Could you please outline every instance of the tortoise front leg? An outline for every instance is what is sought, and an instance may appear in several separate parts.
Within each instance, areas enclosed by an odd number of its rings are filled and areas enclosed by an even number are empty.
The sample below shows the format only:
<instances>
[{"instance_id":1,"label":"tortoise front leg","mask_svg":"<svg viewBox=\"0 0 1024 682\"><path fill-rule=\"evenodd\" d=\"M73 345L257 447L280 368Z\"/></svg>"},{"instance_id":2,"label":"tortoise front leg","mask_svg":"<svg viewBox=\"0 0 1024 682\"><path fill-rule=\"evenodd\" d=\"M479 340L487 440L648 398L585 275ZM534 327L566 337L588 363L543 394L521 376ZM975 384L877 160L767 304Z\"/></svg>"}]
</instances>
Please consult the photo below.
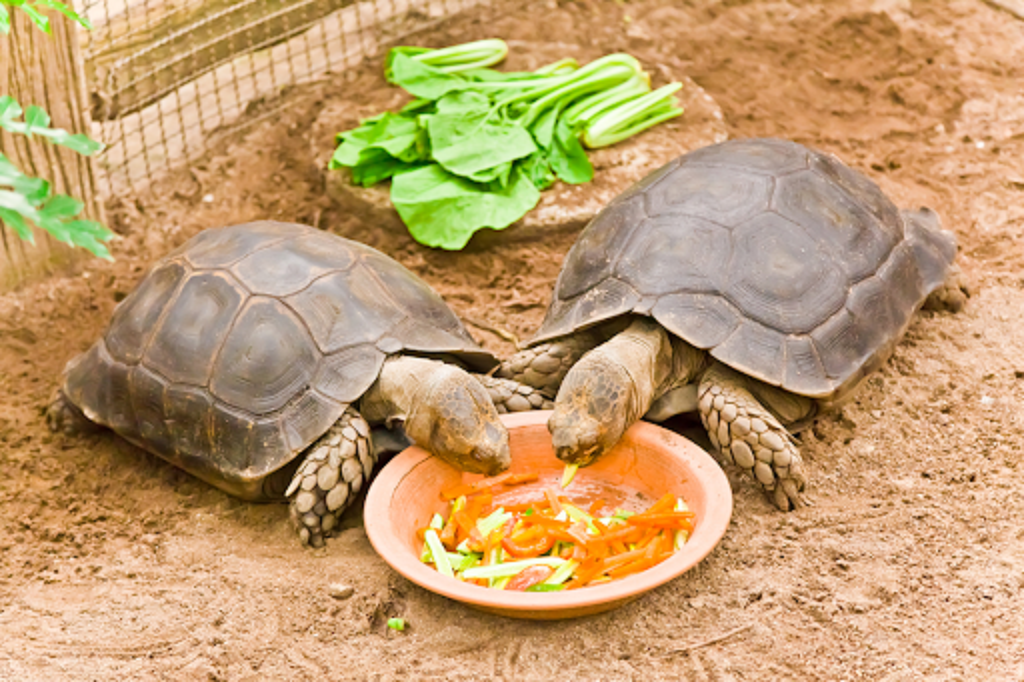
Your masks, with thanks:
<instances>
[{"instance_id":1,"label":"tortoise front leg","mask_svg":"<svg viewBox=\"0 0 1024 682\"><path fill-rule=\"evenodd\" d=\"M339 518L352 502L366 480L370 477L376 458L369 438L370 430L368 422L350 405L338 421L320 438L307 449L304 462L298 468L285 494L290 501L290 514L303 544L320 547L338 524Z\"/></svg>"},{"instance_id":2,"label":"tortoise front leg","mask_svg":"<svg viewBox=\"0 0 1024 682\"><path fill-rule=\"evenodd\" d=\"M47 408L46 415L46 423L52 431L66 435L75 435L98 430L102 427L88 419L79 409L68 400L62 390L58 389L54 394Z\"/></svg>"},{"instance_id":3,"label":"tortoise front leg","mask_svg":"<svg viewBox=\"0 0 1024 682\"><path fill-rule=\"evenodd\" d=\"M970 289L959 267L954 264L942 285L927 297L922 307L926 310L957 313L963 309L970 294Z\"/></svg>"},{"instance_id":4,"label":"tortoise front leg","mask_svg":"<svg viewBox=\"0 0 1024 682\"><path fill-rule=\"evenodd\" d=\"M789 432L752 394L746 387L746 378L718 364L714 364L706 370L700 382L698 391L700 416L712 443L720 452L726 461L747 470L769 495L777 506L785 511L802 506L806 503L800 495L806 484L801 458Z\"/></svg>"},{"instance_id":5,"label":"tortoise front leg","mask_svg":"<svg viewBox=\"0 0 1024 682\"><path fill-rule=\"evenodd\" d=\"M501 378L487 375L473 374L472 376L478 380L487 391L499 414L545 409L551 409L555 403L541 389L510 379Z\"/></svg>"},{"instance_id":6,"label":"tortoise front leg","mask_svg":"<svg viewBox=\"0 0 1024 682\"><path fill-rule=\"evenodd\" d=\"M503 362L496 373L497 377L514 381L538 389L551 397L556 394L566 374L583 355L601 342L601 338L594 332L583 331L526 349L520 351L507 360Z\"/></svg>"}]
</instances>

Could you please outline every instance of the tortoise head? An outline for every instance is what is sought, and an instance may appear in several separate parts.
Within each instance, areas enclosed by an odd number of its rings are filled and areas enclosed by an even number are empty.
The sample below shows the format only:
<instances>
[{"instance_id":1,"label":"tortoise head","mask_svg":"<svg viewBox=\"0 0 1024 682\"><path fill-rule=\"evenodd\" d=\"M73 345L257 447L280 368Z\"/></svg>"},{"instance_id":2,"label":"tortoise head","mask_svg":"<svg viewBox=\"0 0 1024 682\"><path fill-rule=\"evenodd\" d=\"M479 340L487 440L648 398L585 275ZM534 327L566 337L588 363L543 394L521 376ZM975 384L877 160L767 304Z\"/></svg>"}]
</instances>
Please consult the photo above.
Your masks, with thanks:
<instances>
[{"instance_id":1,"label":"tortoise head","mask_svg":"<svg viewBox=\"0 0 1024 682\"><path fill-rule=\"evenodd\" d=\"M406 425L408 435L421 446L463 471L494 475L508 468L511 463L508 433L484 387L465 371L449 365L434 374L420 404L416 406Z\"/></svg>"},{"instance_id":2,"label":"tortoise head","mask_svg":"<svg viewBox=\"0 0 1024 682\"><path fill-rule=\"evenodd\" d=\"M628 417L631 379L621 366L609 363L581 361L570 370L560 388L548 426L557 457L566 463L585 466L593 462L616 444L631 422Z\"/></svg>"}]
</instances>

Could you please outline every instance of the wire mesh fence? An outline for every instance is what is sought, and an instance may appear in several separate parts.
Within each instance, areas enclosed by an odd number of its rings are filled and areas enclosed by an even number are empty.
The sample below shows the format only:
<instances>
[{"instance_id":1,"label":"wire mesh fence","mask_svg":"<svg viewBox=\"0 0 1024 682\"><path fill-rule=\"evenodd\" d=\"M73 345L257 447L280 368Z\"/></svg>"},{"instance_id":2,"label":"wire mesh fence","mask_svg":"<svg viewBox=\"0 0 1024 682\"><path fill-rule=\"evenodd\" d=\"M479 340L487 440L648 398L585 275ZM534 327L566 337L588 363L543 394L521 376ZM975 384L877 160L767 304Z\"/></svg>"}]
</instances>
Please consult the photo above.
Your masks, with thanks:
<instances>
[{"instance_id":1,"label":"wire mesh fence","mask_svg":"<svg viewBox=\"0 0 1024 682\"><path fill-rule=\"evenodd\" d=\"M329 74L341 74L412 31L466 10L489 11L499 0L84 0L80 6L95 28L83 34L82 48L95 136L109 145L97 161L112 196L141 188L162 173L202 153L212 135L234 125L252 102L277 94L286 86L311 81Z\"/></svg>"}]
</instances>

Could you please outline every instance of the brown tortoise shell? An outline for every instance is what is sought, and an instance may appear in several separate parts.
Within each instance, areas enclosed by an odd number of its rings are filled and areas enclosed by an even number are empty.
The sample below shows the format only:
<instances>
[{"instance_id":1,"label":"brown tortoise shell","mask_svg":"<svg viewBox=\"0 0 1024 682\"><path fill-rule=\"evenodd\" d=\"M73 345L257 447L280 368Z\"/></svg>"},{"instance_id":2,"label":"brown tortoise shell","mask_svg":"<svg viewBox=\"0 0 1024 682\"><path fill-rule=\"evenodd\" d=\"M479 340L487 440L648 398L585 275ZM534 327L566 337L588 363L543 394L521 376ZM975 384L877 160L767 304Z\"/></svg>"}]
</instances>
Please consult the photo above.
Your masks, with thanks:
<instances>
[{"instance_id":1,"label":"brown tortoise shell","mask_svg":"<svg viewBox=\"0 0 1024 682\"><path fill-rule=\"evenodd\" d=\"M874 182L832 157L788 141L772 139L732 140L689 152L651 174L608 205L585 229L565 259L548 312L531 346L629 313L650 315L671 332L725 364L769 384L809 397L836 398L893 348L917 308L946 278L956 250L952 234L938 229L938 219L930 210L900 212Z\"/></svg>"},{"instance_id":2,"label":"brown tortoise shell","mask_svg":"<svg viewBox=\"0 0 1024 682\"><path fill-rule=\"evenodd\" d=\"M307 226L267 221L206 230L157 263L116 310L104 336L68 366L62 387L66 397L93 421L202 478L245 497L262 497L261 480L290 462L333 424L374 382L387 355L403 352L452 356L479 370L496 365L495 357L478 346L439 295L396 261L369 247Z\"/></svg>"}]
</instances>

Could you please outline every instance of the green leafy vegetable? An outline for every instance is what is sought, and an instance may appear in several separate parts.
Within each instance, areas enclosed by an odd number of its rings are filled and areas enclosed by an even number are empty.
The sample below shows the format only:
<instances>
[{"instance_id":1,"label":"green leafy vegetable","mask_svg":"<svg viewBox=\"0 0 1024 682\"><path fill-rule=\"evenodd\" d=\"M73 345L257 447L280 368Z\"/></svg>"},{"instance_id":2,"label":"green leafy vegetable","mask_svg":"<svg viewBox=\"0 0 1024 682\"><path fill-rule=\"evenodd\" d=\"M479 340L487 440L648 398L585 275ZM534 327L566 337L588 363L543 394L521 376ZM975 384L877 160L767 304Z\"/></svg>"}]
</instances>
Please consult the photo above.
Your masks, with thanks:
<instances>
[{"instance_id":1,"label":"green leafy vegetable","mask_svg":"<svg viewBox=\"0 0 1024 682\"><path fill-rule=\"evenodd\" d=\"M447 73L454 73L487 67L502 62L509 51L503 40L488 39L436 50L422 47L395 47L389 53L386 68L389 73L391 63L395 56L402 55Z\"/></svg>"},{"instance_id":2,"label":"green leafy vegetable","mask_svg":"<svg viewBox=\"0 0 1024 682\"><path fill-rule=\"evenodd\" d=\"M328 167L351 169L353 182L366 186L391 178L391 201L416 240L426 245L448 249L462 249L476 231L485 228L500 230L520 219L539 202L540 194L557 180L570 184L589 183L595 173L584 148L610 145L681 113L673 94L682 86L678 83L650 92L649 78L638 61L628 54L610 54L581 67L570 57L529 72L504 73L485 68L502 60L508 49L501 40L486 40L437 50L419 47L396 47L389 52L385 70L386 79L416 97L398 112L386 112L362 121L358 128L338 134L338 145Z\"/></svg>"},{"instance_id":3,"label":"green leafy vegetable","mask_svg":"<svg viewBox=\"0 0 1024 682\"><path fill-rule=\"evenodd\" d=\"M433 164L396 175L393 179L390 196L393 204L414 238L425 245L454 250L463 248L474 232L484 227L502 229L516 221L538 202L540 192L520 169L514 169L505 188L476 183L449 173L439 166Z\"/></svg>"},{"instance_id":4,"label":"green leafy vegetable","mask_svg":"<svg viewBox=\"0 0 1024 682\"><path fill-rule=\"evenodd\" d=\"M406 622L404 619L395 617L397 618L390 618L387 622L387 626L391 629L397 631L404 631L406 627Z\"/></svg>"}]
</instances>

